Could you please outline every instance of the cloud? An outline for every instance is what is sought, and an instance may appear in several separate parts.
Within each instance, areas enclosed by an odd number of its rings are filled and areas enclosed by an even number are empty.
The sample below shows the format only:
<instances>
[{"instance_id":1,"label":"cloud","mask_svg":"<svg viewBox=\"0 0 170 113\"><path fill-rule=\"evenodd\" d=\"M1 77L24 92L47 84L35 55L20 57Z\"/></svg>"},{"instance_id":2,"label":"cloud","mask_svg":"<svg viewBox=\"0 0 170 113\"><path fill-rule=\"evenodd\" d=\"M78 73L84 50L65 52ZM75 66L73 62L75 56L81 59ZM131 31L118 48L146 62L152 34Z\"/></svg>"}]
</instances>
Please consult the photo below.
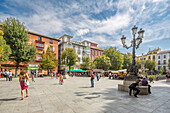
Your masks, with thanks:
<instances>
[{"instance_id":1,"label":"cloud","mask_svg":"<svg viewBox=\"0 0 170 113\"><path fill-rule=\"evenodd\" d=\"M79 29L76 34L78 35L76 36L81 36L87 34L89 31L89 29Z\"/></svg>"},{"instance_id":2,"label":"cloud","mask_svg":"<svg viewBox=\"0 0 170 113\"><path fill-rule=\"evenodd\" d=\"M143 28L145 31L144 36L143 43L150 43L154 40L161 40L165 38L169 38L170 34L170 28L169 1L167 0L116 0L118 1L112 0L103 0L97 1L99 0L73 1L68 0L62 1L63 0L51 1L44 0L38 1L33 1L29 0L25 1L21 0L9 0L1 6L3 6L5 10L0 12L1 18L5 18L11 16L17 17L20 20L25 23L26 26L29 30L54 37L58 37L64 34L72 35L75 40L82 40L86 39L98 43L101 47L116 46L122 48L120 37L124 34L127 38L127 44L130 44L131 39L132 41L131 28L136 24L139 28Z\"/></svg>"}]
</instances>

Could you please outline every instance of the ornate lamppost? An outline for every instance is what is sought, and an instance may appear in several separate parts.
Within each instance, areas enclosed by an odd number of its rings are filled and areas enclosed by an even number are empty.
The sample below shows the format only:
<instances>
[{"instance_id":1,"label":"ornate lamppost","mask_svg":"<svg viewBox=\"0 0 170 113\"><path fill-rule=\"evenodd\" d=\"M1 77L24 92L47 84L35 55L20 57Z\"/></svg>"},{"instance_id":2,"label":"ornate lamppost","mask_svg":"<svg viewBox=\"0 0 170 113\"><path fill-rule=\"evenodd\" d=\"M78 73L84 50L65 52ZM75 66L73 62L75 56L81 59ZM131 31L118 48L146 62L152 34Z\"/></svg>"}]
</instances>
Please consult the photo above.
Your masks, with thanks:
<instances>
[{"instance_id":1,"label":"ornate lamppost","mask_svg":"<svg viewBox=\"0 0 170 113\"><path fill-rule=\"evenodd\" d=\"M136 38L135 39L135 35L137 31L137 27L135 25L132 29L133 40L131 41L131 45L128 47L126 44L126 37L123 35L121 39L124 49L125 48L130 49L128 48L133 47L132 58L132 65L128 67L127 72L127 73L131 73L130 74L129 76L125 76L124 80L131 81L133 81L137 79L138 71L137 66L134 64L136 64L135 61L135 49L138 49L140 44L142 43L143 33L144 35L144 30L142 30L142 27L138 33L138 37Z\"/></svg>"},{"instance_id":2,"label":"ornate lamppost","mask_svg":"<svg viewBox=\"0 0 170 113\"><path fill-rule=\"evenodd\" d=\"M69 78L68 74L67 73L67 63L68 61L69 63L69 59L67 62L67 58L66 56L65 59L63 61L65 64L64 76L62 77L65 79Z\"/></svg>"}]
</instances>

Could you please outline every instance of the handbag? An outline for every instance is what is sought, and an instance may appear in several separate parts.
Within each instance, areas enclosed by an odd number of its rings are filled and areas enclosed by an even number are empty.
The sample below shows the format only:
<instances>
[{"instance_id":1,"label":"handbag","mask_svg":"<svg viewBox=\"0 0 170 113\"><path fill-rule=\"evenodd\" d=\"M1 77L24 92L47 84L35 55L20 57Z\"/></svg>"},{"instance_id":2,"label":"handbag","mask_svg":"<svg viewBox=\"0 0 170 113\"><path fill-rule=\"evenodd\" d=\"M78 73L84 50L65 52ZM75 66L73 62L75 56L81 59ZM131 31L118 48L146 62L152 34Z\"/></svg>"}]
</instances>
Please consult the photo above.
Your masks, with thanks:
<instances>
[{"instance_id":1,"label":"handbag","mask_svg":"<svg viewBox=\"0 0 170 113\"><path fill-rule=\"evenodd\" d=\"M29 85L29 81L27 80L25 80L24 83L25 86L28 86Z\"/></svg>"}]
</instances>

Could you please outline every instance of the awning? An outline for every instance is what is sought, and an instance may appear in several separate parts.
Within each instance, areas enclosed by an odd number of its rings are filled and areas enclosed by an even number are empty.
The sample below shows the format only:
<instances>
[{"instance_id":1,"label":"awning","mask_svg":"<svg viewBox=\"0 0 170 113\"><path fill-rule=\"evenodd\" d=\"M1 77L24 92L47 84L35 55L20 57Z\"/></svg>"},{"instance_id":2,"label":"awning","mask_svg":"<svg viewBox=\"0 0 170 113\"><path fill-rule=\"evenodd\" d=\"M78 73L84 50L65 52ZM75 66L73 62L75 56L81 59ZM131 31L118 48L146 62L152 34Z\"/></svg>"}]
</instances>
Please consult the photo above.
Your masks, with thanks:
<instances>
[{"instance_id":1,"label":"awning","mask_svg":"<svg viewBox=\"0 0 170 113\"><path fill-rule=\"evenodd\" d=\"M71 72L86 72L86 70L71 70ZM66 71L69 72L69 70Z\"/></svg>"}]
</instances>

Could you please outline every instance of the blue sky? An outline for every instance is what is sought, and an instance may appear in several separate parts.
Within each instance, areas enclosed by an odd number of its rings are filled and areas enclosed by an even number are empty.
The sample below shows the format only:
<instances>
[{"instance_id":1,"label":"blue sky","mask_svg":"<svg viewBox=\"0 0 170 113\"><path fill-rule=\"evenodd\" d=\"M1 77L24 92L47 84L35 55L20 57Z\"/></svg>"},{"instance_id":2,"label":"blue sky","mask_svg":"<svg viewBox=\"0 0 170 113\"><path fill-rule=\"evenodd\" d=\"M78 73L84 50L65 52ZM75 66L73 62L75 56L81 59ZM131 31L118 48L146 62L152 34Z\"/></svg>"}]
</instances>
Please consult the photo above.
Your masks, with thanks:
<instances>
[{"instance_id":1,"label":"blue sky","mask_svg":"<svg viewBox=\"0 0 170 113\"><path fill-rule=\"evenodd\" d=\"M144 54L148 52L149 48L152 49L159 47L163 50L170 50L170 5L170 0L0 0L0 20L2 21L10 16L15 17L24 23L28 30L46 35L53 37L59 37L65 34L72 35L75 41L87 40L92 41L98 43L100 48L107 48L111 46L116 47L119 51L124 53L133 51L131 49L127 50L122 46L120 38L124 35L127 37L127 45L129 45L132 38L131 28L136 24L138 28L142 28L145 30L143 42L140 47L137 51L137 55Z\"/></svg>"}]
</instances>

